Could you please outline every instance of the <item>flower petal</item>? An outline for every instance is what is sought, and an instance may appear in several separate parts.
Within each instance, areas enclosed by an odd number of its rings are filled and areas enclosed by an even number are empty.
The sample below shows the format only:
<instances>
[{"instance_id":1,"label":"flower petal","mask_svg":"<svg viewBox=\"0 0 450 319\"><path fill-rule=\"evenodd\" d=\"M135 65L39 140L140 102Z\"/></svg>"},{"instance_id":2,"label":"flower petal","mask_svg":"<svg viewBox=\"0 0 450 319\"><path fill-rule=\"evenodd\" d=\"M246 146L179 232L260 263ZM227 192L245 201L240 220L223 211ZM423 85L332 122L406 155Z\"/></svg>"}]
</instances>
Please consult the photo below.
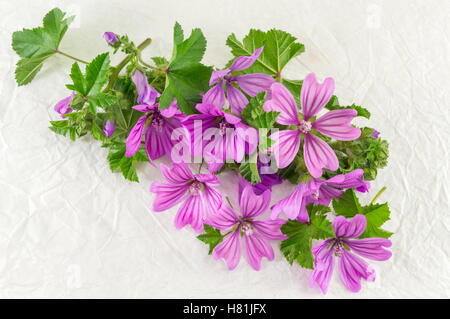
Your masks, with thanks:
<instances>
[{"instance_id":1,"label":"flower petal","mask_svg":"<svg viewBox=\"0 0 450 319\"><path fill-rule=\"evenodd\" d=\"M171 139L171 134L176 125L171 125L170 120L161 120L162 122L159 127L154 127L151 125L147 126L145 130L145 143L146 149L148 156L152 161L158 159L166 154L170 154L173 146L173 142Z\"/></svg>"},{"instance_id":2,"label":"flower petal","mask_svg":"<svg viewBox=\"0 0 450 319\"><path fill-rule=\"evenodd\" d=\"M229 69L225 69L223 70L217 70L212 72L209 84L209 86L211 86L215 84L224 77L232 71Z\"/></svg>"},{"instance_id":3,"label":"flower petal","mask_svg":"<svg viewBox=\"0 0 450 319\"><path fill-rule=\"evenodd\" d=\"M299 114L296 103L293 96L286 87L281 84L276 82L272 84L271 89L271 99L266 101L264 105L264 110L269 111L274 111L281 112L277 119L277 122L284 125L299 125Z\"/></svg>"},{"instance_id":4,"label":"flower petal","mask_svg":"<svg viewBox=\"0 0 450 319\"><path fill-rule=\"evenodd\" d=\"M73 112L71 111L73 111L71 107L69 106L71 101L72 101L74 95L73 94L63 99L56 103L56 104L54 107L55 112L59 113L63 118L65 113L66 114Z\"/></svg>"},{"instance_id":5,"label":"flower petal","mask_svg":"<svg viewBox=\"0 0 450 319\"><path fill-rule=\"evenodd\" d=\"M276 219L274 220L256 220L252 221L252 224L261 236L267 239L272 240L283 240L289 238L281 232L281 227L286 221L282 219Z\"/></svg>"},{"instance_id":6,"label":"flower petal","mask_svg":"<svg viewBox=\"0 0 450 319\"><path fill-rule=\"evenodd\" d=\"M257 49L253 52L251 56L241 56L235 59L230 68L231 71L240 71L248 68L253 65L263 51L263 47Z\"/></svg>"},{"instance_id":7,"label":"flower petal","mask_svg":"<svg viewBox=\"0 0 450 319\"><path fill-rule=\"evenodd\" d=\"M340 277L347 289L353 292L359 292L361 288L361 284L360 282L361 278L371 281L375 280L375 272L368 263L344 249L342 255L339 260L339 269Z\"/></svg>"},{"instance_id":8,"label":"flower petal","mask_svg":"<svg viewBox=\"0 0 450 319\"><path fill-rule=\"evenodd\" d=\"M274 156L277 164L280 169L286 167L293 161L299 150L300 144L300 132L297 130L285 130L281 131L278 131L270 135L270 139L274 140L274 142L270 149Z\"/></svg>"},{"instance_id":9,"label":"flower petal","mask_svg":"<svg viewBox=\"0 0 450 319\"><path fill-rule=\"evenodd\" d=\"M202 198L198 195L190 195L181 206L178 211L175 217L174 223L176 228L180 229L190 224L194 230L198 233L203 232L203 223L206 216L204 211L202 208Z\"/></svg>"},{"instance_id":10,"label":"flower petal","mask_svg":"<svg viewBox=\"0 0 450 319\"><path fill-rule=\"evenodd\" d=\"M157 195L153 203L153 211L158 212L164 211L174 206L180 202L184 197L184 196L188 190L189 186L187 185L178 185L166 183L158 182L152 182L150 190Z\"/></svg>"},{"instance_id":11,"label":"flower petal","mask_svg":"<svg viewBox=\"0 0 450 319\"><path fill-rule=\"evenodd\" d=\"M212 187L205 185L204 186L205 188L203 192L199 193L202 199L201 208L203 210L204 214L204 218L217 214L221 207L223 202L222 195L219 191Z\"/></svg>"},{"instance_id":12,"label":"flower petal","mask_svg":"<svg viewBox=\"0 0 450 319\"><path fill-rule=\"evenodd\" d=\"M225 95L223 87L222 82L220 82L213 87L208 90L204 95L202 99L202 103L207 104L211 104L216 106L220 108L222 108L225 102Z\"/></svg>"},{"instance_id":13,"label":"flower petal","mask_svg":"<svg viewBox=\"0 0 450 319\"><path fill-rule=\"evenodd\" d=\"M223 204L219 211L215 214L211 215L206 219L205 223L215 228L222 230L226 230L232 228L237 222L238 224L238 216L234 210L227 204Z\"/></svg>"},{"instance_id":14,"label":"flower petal","mask_svg":"<svg viewBox=\"0 0 450 319\"><path fill-rule=\"evenodd\" d=\"M241 255L241 251L239 233L238 229L232 233L225 238L222 242L215 247L212 253L213 258L218 259L223 258L226 262L230 270L234 270L239 263Z\"/></svg>"},{"instance_id":15,"label":"flower petal","mask_svg":"<svg viewBox=\"0 0 450 319\"><path fill-rule=\"evenodd\" d=\"M246 258L248 262L254 270L260 270L261 266L261 260L264 256L271 262L274 258L274 252L272 247L269 242L257 233L250 235L244 235L245 240L246 250Z\"/></svg>"},{"instance_id":16,"label":"flower petal","mask_svg":"<svg viewBox=\"0 0 450 319\"><path fill-rule=\"evenodd\" d=\"M183 163L174 163L172 167L173 168L170 168L164 164L160 164L160 169L163 175L169 183L171 183L177 185L182 185L193 179L193 175L187 164Z\"/></svg>"},{"instance_id":17,"label":"flower petal","mask_svg":"<svg viewBox=\"0 0 450 319\"><path fill-rule=\"evenodd\" d=\"M302 222L309 222L309 216L305 206L309 203L307 200L308 196L317 190L317 184L309 182L299 184L291 194L285 198L276 203L271 209L271 219L277 219L281 212L285 212L284 213L288 219L293 219L298 218Z\"/></svg>"},{"instance_id":18,"label":"flower petal","mask_svg":"<svg viewBox=\"0 0 450 319\"><path fill-rule=\"evenodd\" d=\"M350 219L346 219L345 217L341 216L336 217L332 224L336 237L343 238L354 238L358 237L365 231L367 224L366 218L363 214L358 214Z\"/></svg>"},{"instance_id":19,"label":"flower petal","mask_svg":"<svg viewBox=\"0 0 450 319\"><path fill-rule=\"evenodd\" d=\"M330 239L324 241L317 246L313 247L312 252L315 258L314 263L314 269L311 276L310 281L310 286L313 287L316 283L324 294L328 293L327 292L334 268L334 257L332 253L332 246L328 247Z\"/></svg>"},{"instance_id":20,"label":"flower petal","mask_svg":"<svg viewBox=\"0 0 450 319\"><path fill-rule=\"evenodd\" d=\"M383 238L367 238L363 239L346 240L345 242L352 250L354 252L361 256L374 260L379 261L383 261L388 259L392 256L392 252L385 249L382 247L391 247L392 244L390 240Z\"/></svg>"},{"instance_id":21,"label":"flower petal","mask_svg":"<svg viewBox=\"0 0 450 319\"><path fill-rule=\"evenodd\" d=\"M258 73L254 73L252 74L248 74L236 76L236 80L240 88L251 97L255 97L258 93L269 90L271 86L275 81L270 75Z\"/></svg>"},{"instance_id":22,"label":"flower petal","mask_svg":"<svg viewBox=\"0 0 450 319\"><path fill-rule=\"evenodd\" d=\"M327 113L312 123L312 127L316 130L323 134L336 140L349 141L357 139L361 135L361 131L358 127L353 127L350 123L357 114L356 110L352 109L343 109L339 110L334 110Z\"/></svg>"},{"instance_id":23,"label":"flower petal","mask_svg":"<svg viewBox=\"0 0 450 319\"><path fill-rule=\"evenodd\" d=\"M240 90L229 84L227 84L227 96L230 107L232 112L239 115L248 103L248 99L245 96Z\"/></svg>"},{"instance_id":24,"label":"flower petal","mask_svg":"<svg viewBox=\"0 0 450 319\"><path fill-rule=\"evenodd\" d=\"M148 82L147 78L140 70L136 70L132 77L132 81L133 81L136 87L138 94L137 102L140 104L149 105L153 105L156 103L156 99L162 95L154 89Z\"/></svg>"},{"instance_id":25,"label":"flower petal","mask_svg":"<svg viewBox=\"0 0 450 319\"><path fill-rule=\"evenodd\" d=\"M126 140L126 149L125 156L128 157L132 157L139 149L143 133L148 115L145 115L140 117L134 126L131 130Z\"/></svg>"},{"instance_id":26,"label":"flower petal","mask_svg":"<svg viewBox=\"0 0 450 319\"><path fill-rule=\"evenodd\" d=\"M309 73L306 77L303 82L301 92L301 97L302 111L305 120L308 120L315 115L327 104L331 97L334 91L335 86L333 78L326 78L322 84L317 82L316 77L314 73Z\"/></svg>"},{"instance_id":27,"label":"flower petal","mask_svg":"<svg viewBox=\"0 0 450 319\"><path fill-rule=\"evenodd\" d=\"M303 152L306 166L311 175L315 178L319 178L322 174L322 169L325 168L334 171L338 169L339 165L338 159L334 151L328 144L318 137L313 135L314 134L306 133L304 140L304 148Z\"/></svg>"},{"instance_id":28,"label":"flower petal","mask_svg":"<svg viewBox=\"0 0 450 319\"><path fill-rule=\"evenodd\" d=\"M196 105L196 108L200 113L211 116L212 117L219 117L224 115L224 112L222 111L220 106L213 104L204 103L200 103Z\"/></svg>"},{"instance_id":29,"label":"flower petal","mask_svg":"<svg viewBox=\"0 0 450 319\"><path fill-rule=\"evenodd\" d=\"M268 207L270 203L271 195L271 191L267 190L260 195L256 195L253 191L252 186L248 186L243 189L243 191L240 197L240 208L242 216L246 218L253 218L258 216L262 214Z\"/></svg>"}]
</instances>

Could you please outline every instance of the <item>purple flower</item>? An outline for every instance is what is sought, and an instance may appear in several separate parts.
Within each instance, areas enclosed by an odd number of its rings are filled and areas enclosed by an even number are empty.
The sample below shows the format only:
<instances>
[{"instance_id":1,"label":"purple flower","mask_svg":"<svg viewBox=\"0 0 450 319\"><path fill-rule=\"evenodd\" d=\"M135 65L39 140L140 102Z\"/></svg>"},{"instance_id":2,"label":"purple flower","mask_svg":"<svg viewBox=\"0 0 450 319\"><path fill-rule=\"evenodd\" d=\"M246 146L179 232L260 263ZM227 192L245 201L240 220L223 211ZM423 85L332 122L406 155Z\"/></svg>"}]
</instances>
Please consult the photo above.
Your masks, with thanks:
<instances>
[{"instance_id":1,"label":"purple flower","mask_svg":"<svg viewBox=\"0 0 450 319\"><path fill-rule=\"evenodd\" d=\"M147 153L149 157L152 161L163 156L165 154L170 154L174 143L171 138L172 131L179 127L182 114L179 110L175 100L167 109L159 110L156 100L160 95L148 82L146 76L137 69L132 78L137 89L138 95L137 101L139 104L131 108L146 114L139 118L135 125L131 130L126 140L126 151L125 156L130 157L134 155L139 149L143 134Z\"/></svg>"},{"instance_id":2,"label":"purple flower","mask_svg":"<svg viewBox=\"0 0 450 319\"><path fill-rule=\"evenodd\" d=\"M216 214L222 205L222 195L214 188L221 185L215 175L209 174L200 174L194 175L185 163L176 164L174 163L171 169L163 164L160 165L161 170L167 182L153 182L151 186L151 192L156 193L156 198L153 204L153 211L158 212L165 211L183 201L176 215L174 223L177 229L182 228L189 223L196 232L202 232L204 220L209 216Z\"/></svg>"},{"instance_id":3,"label":"purple flower","mask_svg":"<svg viewBox=\"0 0 450 319\"><path fill-rule=\"evenodd\" d=\"M111 32L105 32L103 36L107 43L111 45L119 41L119 39L117 35L115 33Z\"/></svg>"},{"instance_id":4,"label":"purple flower","mask_svg":"<svg viewBox=\"0 0 450 319\"><path fill-rule=\"evenodd\" d=\"M56 104L54 107L55 112L59 113L63 119L65 117L64 115L72 112L73 110L70 106L71 101L72 101L74 96L74 92L72 92L72 94L56 103Z\"/></svg>"},{"instance_id":5,"label":"purple flower","mask_svg":"<svg viewBox=\"0 0 450 319\"><path fill-rule=\"evenodd\" d=\"M106 137L110 138L115 131L115 123L114 121L112 122L108 120L107 120L104 126L103 131Z\"/></svg>"},{"instance_id":6,"label":"purple flower","mask_svg":"<svg viewBox=\"0 0 450 319\"><path fill-rule=\"evenodd\" d=\"M309 215L307 211L306 206L311 203L315 205L319 205L329 206L333 198L339 197L344 193L343 189L355 188L359 191L367 191L370 184L362 179L364 172L362 169L358 169L346 174L337 175L327 180L317 179L312 179L306 183L302 183L298 185L292 194L276 203L271 210L271 218L276 219L283 211L290 220L296 218L301 222L309 222Z\"/></svg>"},{"instance_id":7,"label":"purple flower","mask_svg":"<svg viewBox=\"0 0 450 319\"><path fill-rule=\"evenodd\" d=\"M214 71L213 70L209 85L213 87L207 91L203 97L203 103L215 105L221 108L225 102L225 95L224 86L226 89L226 95L232 112L236 114L240 114L242 110L248 103L246 96L232 84L235 83L246 93L250 96L254 96L261 92L269 89L274 80L270 75L258 73L233 76L231 72L236 71L240 71L248 68L253 65L263 51L262 47L253 52L252 56L241 56L235 59L229 69Z\"/></svg>"},{"instance_id":8,"label":"purple flower","mask_svg":"<svg viewBox=\"0 0 450 319\"><path fill-rule=\"evenodd\" d=\"M239 163L243 160L245 153L251 154L255 151L258 144L258 132L253 128L243 124L240 118L234 115L221 110L219 106L202 103L197 105L196 108L200 113L187 116L182 122L183 125L189 132L194 149L198 147L202 149L203 156L208 164L208 169L212 172L217 172L229 158ZM201 124L201 132L196 132L196 123L198 120Z\"/></svg>"},{"instance_id":9,"label":"purple flower","mask_svg":"<svg viewBox=\"0 0 450 319\"><path fill-rule=\"evenodd\" d=\"M361 133L360 129L349 125L357 113L354 109L343 109L330 111L316 120L315 117L330 99L334 90L334 82L332 78L327 78L322 85L316 81L316 76L312 72L304 79L301 91L302 117L299 117L299 111L292 95L281 83L274 83L271 87L271 99L265 102L264 108L268 111L276 111L281 112L276 121L280 124L297 127L292 129L275 132L269 137L276 142L270 147L280 168L288 166L293 161L299 150L302 135L304 139L303 153L307 169L313 177L317 178L322 175L322 167L334 171L340 166L336 155L330 146L317 136L310 133L313 129L324 135L337 140L349 141L358 138Z\"/></svg>"},{"instance_id":10,"label":"purple flower","mask_svg":"<svg viewBox=\"0 0 450 319\"><path fill-rule=\"evenodd\" d=\"M376 138L378 138L380 134L380 132L374 129L374 130L371 135L371 137Z\"/></svg>"},{"instance_id":11,"label":"purple flower","mask_svg":"<svg viewBox=\"0 0 450 319\"><path fill-rule=\"evenodd\" d=\"M240 209L242 216L240 216L231 208L227 204L223 204L222 208L218 214L214 215L207 219L206 223L220 230L230 230L229 233L221 243L214 248L212 255L215 259L223 258L226 262L230 270L234 269L238 264L241 256L241 238L246 248L246 258L248 262L255 270L259 270L261 266L261 260L264 256L269 260L274 260L274 254L273 249L268 240L280 240L288 238L281 233L280 228L284 223L284 220L279 219L275 220L255 220L254 218L260 216L268 207L270 202L271 192L267 190L258 196L253 191L251 187L245 187L240 197Z\"/></svg>"},{"instance_id":12,"label":"purple flower","mask_svg":"<svg viewBox=\"0 0 450 319\"><path fill-rule=\"evenodd\" d=\"M359 214L348 220L342 216L338 216L334 221L332 225L334 229L335 237L327 239L313 248L312 251L315 259L314 266L310 282L312 287L316 283L324 294L327 292L333 271L334 267L334 257L338 257L338 265L340 277L346 288L353 292L358 292L361 288L361 278L370 281L375 281L375 271L369 264L355 254L372 260L381 261L387 260L391 257L392 253L383 247L391 247L391 241L384 238L374 238L354 239L365 232L367 221L364 215Z\"/></svg>"}]
</instances>

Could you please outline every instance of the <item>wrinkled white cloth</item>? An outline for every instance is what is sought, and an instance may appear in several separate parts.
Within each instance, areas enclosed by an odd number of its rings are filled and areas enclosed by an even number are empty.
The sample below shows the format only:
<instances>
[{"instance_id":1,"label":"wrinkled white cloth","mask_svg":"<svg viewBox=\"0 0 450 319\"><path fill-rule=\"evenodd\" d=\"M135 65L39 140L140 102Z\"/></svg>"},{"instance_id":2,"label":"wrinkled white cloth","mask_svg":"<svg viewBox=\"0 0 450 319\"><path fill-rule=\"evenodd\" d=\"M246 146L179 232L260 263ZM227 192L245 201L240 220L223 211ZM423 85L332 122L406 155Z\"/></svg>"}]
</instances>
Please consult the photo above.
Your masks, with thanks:
<instances>
[{"instance_id":1,"label":"wrinkled white cloth","mask_svg":"<svg viewBox=\"0 0 450 319\"><path fill-rule=\"evenodd\" d=\"M253 271L243 259L236 270L229 272L223 261L216 261L207 255L207 248L190 229L176 230L173 226L174 209L161 213L152 213L150 207L154 197L149 191L150 182L161 179L161 171L148 165L139 165L140 184L132 183L109 171L105 150L89 137L73 142L48 130L48 119L59 119L53 110L54 103L68 94L70 60L61 56L51 58L33 82L28 86L18 87L13 80L15 63L18 59L10 47L12 31L39 25L44 14L55 6L78 16L61 45L62 50L86 60L108 50L102 37L104 30L127 34L137 43L150 35L154 43L143 52L146 60L153 56L170 56L173 24L179 21L187 34L192 27L201 27L208 41L205 63L223 67L231 56L225 44L226 37L233 32L240 38L251 28L279 28L296 35L305 45L307 51L288 65L284 77L300 79L313 70L320 79L330 75L336 79L336 92L341 102L361 104L372 112L371 126L377 128L390 143L390 166L381 171L369 194L361 197L366 204L383 185L389 186L379 201L389 201L393 217L385 226L393 232L393 258L386 262L370 262L378 273L375 283L365 283L359 296L345 290L336 271L327 297L362 298L432 297L445 298L450 297L449 194L449 128L450 46L448 16L450 12L450 2L410 0L382 1L271 1L267 0L227 1L194 0L188 1L87 1L0 0L0 297L111 297L222 298L322 298L319 290L308 286L309 271L287 264L277 248L274 262L263 261L262 271ZM274 199L278 199L293 187L286 184L275 188ZM222 178L225 192L236 192L234 181ZM122 59L119 53L112 61Z\"/></svg>"}]
</instances>

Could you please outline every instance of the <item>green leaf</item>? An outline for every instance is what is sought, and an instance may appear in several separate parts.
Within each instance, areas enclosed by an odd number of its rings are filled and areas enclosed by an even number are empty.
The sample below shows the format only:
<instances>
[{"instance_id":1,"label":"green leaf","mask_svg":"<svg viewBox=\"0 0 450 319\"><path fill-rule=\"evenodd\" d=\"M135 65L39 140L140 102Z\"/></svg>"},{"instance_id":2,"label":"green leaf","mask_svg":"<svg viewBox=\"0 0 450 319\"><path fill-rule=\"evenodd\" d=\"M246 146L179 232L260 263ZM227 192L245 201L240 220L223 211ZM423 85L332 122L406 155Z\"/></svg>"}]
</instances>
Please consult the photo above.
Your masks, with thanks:
<instances>
[{"instance_id":1,"label":"green leaf","mask_svg":"<svg viewBox=\"0 0 450 319\"><path fill-rule=\"evenodd\" d=\"M30 57L32 58L24 58L18 61L16 65L15 76L16 81L19 86L28 84L33 80L36 75L41 69L46 59L52 55L47 54L43 54L45 55Z\"/></svg>"},{"instance_id":2,"label":"green leaf","mask_svg":"<svg viewBox=\"0 0 450 319\"><path fill-rule=\"evenodd\" d=\"M300 98L300 96L302 84L303 81L299 80L294 80L282 79L282 83L290 92L293 96L298 106L301 105Z\"/></svg>"},{"instance_id":3,"label":"green leaf","mask_svg":"<svg viewBox=\"0 0 450 319\"><path fill-rule=\"evenodd\" d=\"M209 245L209 250L208 254L211 254L214 248L221 242L222 242L224 237L221 235L220 230L214 228L210 226L205 224L204 227L204 231L206 231L202 234L197 236L197 238L206 244Z\"/></svg>"},{"instance_id":4,"label":"green leaf","mask_svg":"<svg viewBox=\"0 0 450 319\"><path fill-rule=\"evenodd\" d=\"M243 109L241 115L247 124L253 127L258 128L265 128L269 129L273 128L276 119L280 113L273 111L268 112L264 111L263 106L265 98L265 94L266 93L262 92L257 95L249 100L249 104Z\"/></svg>"},{"instance_id":5,"label":"green leaf","mask_svg":"<svg viewBox=\"0 0 450 319\"><path fill-rule=\"evenodd\" d=\"M68 88L83 94L81 95L86 95L86 81L84 76L78 64L78 63L75 62L72 66L70 76L73 82L73 85Z\"/></svg>"},{"instance_id":6,"label":"green leaf","mask_svg":"<svg viewBox=\"0 0 450 319\"><path fill-rule=\"evenodd\" d=\"M344 194L337 198L333 199L333 208L337 215L344 216L348 218L358 214L362 213L362 208L356 195L356 192L352 189L348 189Z\"/></svg>"},{"instance_id":7,"label":"green leaf","mask_svg":"<svg viewBox=\"0 0 450 319\"><path fill-rule=\"evenodd\" d=\"M333 95L332 97L325 107L329 110L348 109L353 109L357 111L357 116L364 117L368 119L370 119L371 113L365 108L364 107L353 104L350 106L341 106L340 107L339 102L337 97Z\"/></svg>"},{"instance_id":8,"label":"green leaf","mask_svg":"<svg viewBox=\"0 0 450 319\"><path fill-rule=\"evenodd\" d=\"M66 136L69 129L69 124L67 120L62 120L58 121L50 121L51 126L49 127L50 129L51 130L57 134L61 135Z\"/></svg>"},{"instance_id":9,"label":"green leaf","mask_svg":"<svg viewBox=\"0 0 450 319\"><path fill-rule=\"evenodd\" d=\"M103 53L94 58L90 64L86 68L86 95L94 95L100 92L102 88L108 80L107 74L109 67L110 60L109 53Z\"/></svg>"},{"instance_id":10,"label":"green leaf","mask_svg":"<svg viewBox=\"0 0 450 319\"><path fill-rule=\"evenodd\" d=\"M121 171L123 176L130 181L139 182L135 166L135 160L136 162L135 156L129 158L125 156L126 146L124 142L119 141L115 141L111 146L109 151L108 158L110 168L112 172L119 170ZM138 155L140 162L142 154Z\"/></svg>"},{"instance_id":11,"label":"green leaf","mask_svg":"<svg viewBox=\"0 0 450 319\"><path fill-rule=\"evenodd\" d=\"M12 40L12 46L14 50L22 59L17 63L16 76L16 80L19 85L24 85L29 83L37 75L46 59L55 54L64 35L67 29L69 24L73 21L73 17L64 19L65 13L56 7L45 15L43 22L43 26L31 29L25 29L13 33Z\"/></svg>"},{"instance_id":12,"label":"green leaf","mask_svg":"<svg viewBox=\"0 0 450 319\"><path fill-rule=\"evenodd\" d=\"M165 109L176 99L180 110L187 114L196 112L194 106L201 101L200 93L205 92L209 88L208 84L212 69L200 63L206 48L206 41L204 36L200 29L194 29L186 40L183 40L183 32L180 25L177 23L174 29L174 46L172 56L166 76L166 87L160 99L159 108Z\"/></svg>"},{"instance_id":13,"label":"green leaf","mask_svg":"<svg viewBox=\"0 0 450 319\"><path fill-rule=\"evenodd\" d=\"M13 33L12 42L12 47L21 58L29 58L46 54L54 54L58 47L69 25L73 20L74 16L64 19L65 13L56 8L46 14L43 20L43 27L39 27L32 29L24 29L21 31L17 31Z\"/></svg>"},{"instance_id":14,"label":"green leaf","mask_svg":"<svg viewBox=\"0 0 450 319\"><path fill-rule=\"evenodd\" d=\"M231 48L232 54L236 57L245 55L249 56L257 49L264 46L264 49L262 53L255 63L249 68L240 73L266 73L276 77L279 77L283 69L290 60L295 57L304 52L304 45L300 43L296 42L296 38L290 34L284 31L273 29L266 32L259 30L252 29L247 36L245 36L242 42L238 40L234 34L230 35L227 40L227 45Z\"/></svg>"},{"instance_id":15,"label":"green leaf","mask_svg":"<svg viewBox=\"0 0 450 319\"><path fill-rule=\"evenodd\" d=\"M365 238L376 237L387 238L392 237L393 233L380 228L384 223L390 219L390 212L388 204L384 203L385 204L374 204L363 207L363 213L366 217L367 221L367 226L365 232L358 238Z\"/></svg>"},{"instance_id":16,"label":"green leaf","mask_svg":"<svg viewBox=\"0 0 450 319\"><path fill-rule=\"evenodd\" d=\"M109 94L103 93L98 93L98 94L90 96L88 96L89 110L95 115L97 107L104 108L113 104L117 103L118 101L117 97L114 96Z\"/></svg>"},{"instance_id":17,"label":"green leaf","mask_svg":"<svg viewBox=\"0 0 450 319\"><path fill-rule=\"evenodd\" d=\"M257 156L257 152L254 153L248 156L249 159L244 163L241 163L239 167L239 172L242 177L243 177L252 184L256 184L260 182L261 182L261 180L258 169L257 164L256 158Z\"/></svg>"},{"instance_id":18,"label":"green leaf","mask_svg":"<svg viewBox=\"0 0 450 319\"><path fill-rule=\"evenodd\" d=\"M311 251L313 239L326 239L334 236L330 221L327 220L325 214L329 211L328 207L319 205L315 206L309 204L307 208L310 216L310 223L302 223L296 220L290 220L281 227L282 232L289 237L281 242L280 248L287 261L292 265L293 261L299 264L304 268L313 269L313 256Z\"/></svg>"},{"instance_id":19,"label":"green leaf","mask_svg":"<svg viewBox=\"0 0 450 319\"><path fill-rule=\"evenodd\" d=\"M103 131L99 125L96 125L98 124L94 122L92 125L91 129L91 133L94 138L103 142L107 140L106 136L105 136Z\"/></svg>"},{"instance_id":20,"label":"green leaf","mask_svg":"<svg viewBox=\"0 0 450 319\"><path fill-rule=\"evenodd\" d=\"M349 218L353 217L357 214L363 214L366 216L367 224L366 230L359 238L377 237L388 238L393 234L380 228L386 221L390 219L390 211L387 203L383 204L374 204L366 206L361 206L354 190L353 189L349 189L340 197L333 200L333 207L337 215Z\"/></svg>"},{"instance_id":21,"label":"green leaf","mask_svg":"<svg viewBox=\"0 0 450 319\"><path fill-rule=\"evenodd\" d=\"M152 60L158 68L164 68L168 66L169 65L169 61L166 58L162 57L151 57Z\"/></svg>"}]
</instances>

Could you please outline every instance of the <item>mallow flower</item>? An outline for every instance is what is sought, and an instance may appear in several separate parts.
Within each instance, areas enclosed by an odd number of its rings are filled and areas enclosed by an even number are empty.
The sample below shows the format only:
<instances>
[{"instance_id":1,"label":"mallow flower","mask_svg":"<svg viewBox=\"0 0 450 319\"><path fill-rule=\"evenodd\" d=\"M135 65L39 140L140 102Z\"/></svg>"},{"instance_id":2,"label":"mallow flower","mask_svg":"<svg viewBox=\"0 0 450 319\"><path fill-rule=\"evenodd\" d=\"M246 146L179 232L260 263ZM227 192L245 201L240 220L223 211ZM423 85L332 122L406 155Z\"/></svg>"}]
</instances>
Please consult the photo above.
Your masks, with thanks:
<instances>
[{"instance_id":1,"label":"mallow flower","mask_svg":"<svg viewBox=\"0 0 450 319\"><path fill-rule=\"evenodd\" d=\"M212 254L213 258L218 259L222 258L226 261L227 265L230 270L234 269L239 263L241 255L241 240L245 245L246 259L253 269L258 270L261 268L261 260L264 256L270 261L274 259L274 252L269 240L280 240L288 238L280 232L280 227L284 224L284 220L280 219L272 220L268 219L264 220L255 220L255 218L263 214L270 204L271 193L268 189L260 195L256 195L250 186L243 189L239 202L241 215L239 215L228 205L224 203L219 213L214 215L207 219L206 223L216 228L224 231L228 231L223 241L215 247Z\"/></svg>"},{"instance_id":2,"label":"mallow flower","mask_svg":"<svg viewBox=\"0 0 450 319\"><path fill-rule=\"evenodd\" d=\"M202 103L196 105L196 109L201 114L194 114L187 116L182 120L182 124L187 130L191 136L192 148L192 152L196 155L195 149L200 148L208 165L208 169L212 172L216 172L221 169L227 159L231 159L237 162L241 162L243 160L245 153L251 154L256 150L258 143L258 134L257 130L243 123L241 119L237 116L224 111L220 107L216 105ZM196 131L196 124L201 123L201 130Z\"/></svg>"},{"instance_id":3,"label":"mallow flower","mask_svg":"<svg viewBox=\"0 0 450 319\"><path fill-rule=\"evenodd\" d=\"M313 130L336 140L348 141L356 139L360 136L361 132L359 128L353 127L350 123L357 113L354 109L342 109L330 111L317 119L315 117L329 101L334 91L334 79L328 78L321 84L317 82L315 74L311 73L304 79L301 90L302 113L300 114L292 94L281 83L274 83L271 87L271 99L266 101L264 107L266 111L276 111L281 112L277 119L278 124L286 125L294 128L275 132L269 137L276 142L270 148L280 169L286 167L293 161L299 150L302 136L304 140L303 147L303 154L306 166L311 175L316 178L321 177L323 167L332 171L338 170L339 164L336 154L328 144L316 135L312 134Z\"/></svg>"},{"instance_id":4,"label":"mallow flower","mask_svg":"<svg viewBox=\"0 0 450 319\"><path fill-rule=\"evenodd\" d=\"M239 185L238 183L239 194L241 194L244 188L248 186L252 187L253 190L256 195L261 195L264 191L272 189L272 186L277 185L282 183L282 180L277 173L266 173L265 170L270 170L269 165L265 163L258 161L257 165L258 171L261 179L260 183L252 184L239 174Z\"/></svg>"},{"instance_id":5,"label":"mallow flower","mask_svg":"<svg viewBox=\"0 0 450 319\"><path fill-rule=\"evenodd\" d=\"M108 120L105 123L103 130L104 133L107 138L111 137L115 131L115 123L113 120L112 122Z\"/></svg>"},{"instance_id":6,"label":"mallow flower","mask_svg":"<svg viewBox=\"0 0 450 319\"><path fill-rule=\"evenodd\" d=\"M61 115L62 118L66 117L64 115L72 112L73 110L70 106L70 104L73 99L75 92L71 92L73 93L69 96L57 102L54 107L55 112L56 112Z\"/></svg>"},{"instance_id":7,"label":"mallow flower","mask_svg":"<svg viewBox=\"0 0 450 319\"><path fill-rule=\"evenodd\" d=\"M370 281L375 281L375 270L365 261L356 255L377 261L383 261L389 259L392 253L384 248L391 246L391 241L384 238L371 238L357 239L365 230L367 225L366 216L359 214L348 220L342 216L339 216L333 221L332 226L334 230L335 237L327 239L311 249L314 257L314 269L310 281L311 287L316 283L324 294L327 292L334 268L336 257L338 260L338 266L340 277L346 288L353 292L358 292L361 288L361 278Z\"/></svg>"},{"instance_id":8,"label":"mallow flower","mask_svg":"<svg viewBox=\"0 0 450 319\"><path fill-rule=\"evenodd\" d=\"M263 91L267 91L275 80L269 75L260 73L248 74L234 76L230 73L236 71L240 71L248 68L254 64L263 51L263 46L253 52L252 56L241 56L235 59L234 61L228 69L213 71L211 76L209 85L213 87L207 91L203 97L203 103L215 105L221 108L224 105L226 97L228 101L232 112L236 114L240 114L243 108L248 104L248 100L244 94L232 84L234 83L247 94L252 97Z\"/></svg>"},{"instance_id":9,"label":"mallow flower","mask_svg":"<svg viewBox=\"0 0 450 319\"><path fill-rule=\"evenodd\" d=\"M296 218L301 222L309 222L309 215L307 211L306 206L311 203L315 205L319 205L329 206L333 198L339 197L343 194L345 189L355 188L357 190L361 192L366 192L371 184L363 180L364 171L361 169L357 169L345 174L337 175L327 180L321 179L312 179L305 183L300 183L290 195L276 203L271 209L271 218L276 219L283 211L287 218L292 219Z\"/></svg>"},{"instance_id":10,"label":"mallow flower","mask_svg":"<svg viewBox=\"0 0 450 319\"><path fill-rule=\"evenodd\" d=\"M170 155L174 142L171 138L172 131L180 126L180 121L183 115L179 110L175 100L167 109L159 110L156 100L160 95L148 82L146 77L141 71L136 70L132 77L132 79L137 88L138 96L137 101L138 105L133 106L132 108L145 114L138 119L135 125L131 130L126 140L126 151L125 156L130 157L134 155L139 149L143 134L147 154L152 161L161 157L166 154Z\"/></svg>"},{"instance_id":11,"label":"mallow flower","mask_svg":"<svg viewBox=\"0 0 450 319\"><path fill-rule=\"evenodd\" d=\"M113 45L115 43L119 41L119 39L117 35L113 32L105 32L103 36L105 40L108 44Z\"/></svg>"},{"instance_id":12,"label":"mallow flower","mask_svg":"<svg viewBox=\"0 0 450 319\"><path fill-rule=\"evenodd\" d=\"M174 222L177 229L182 228L187 225L190 224L195 231L199 233L203 231L203 227L204 221L207 217L217 213L222 205L222 197L220 193L216 188L220 183L216 176L212 174L193 174L186 163L174 163L172 169L163 164L159 165L166 182L153 182L151 186L151 192L155 193L156 197L153 203L153 210L156 212L164 211L180 203L182 203L177 212Z\"/></svg>"}]
</instances>

